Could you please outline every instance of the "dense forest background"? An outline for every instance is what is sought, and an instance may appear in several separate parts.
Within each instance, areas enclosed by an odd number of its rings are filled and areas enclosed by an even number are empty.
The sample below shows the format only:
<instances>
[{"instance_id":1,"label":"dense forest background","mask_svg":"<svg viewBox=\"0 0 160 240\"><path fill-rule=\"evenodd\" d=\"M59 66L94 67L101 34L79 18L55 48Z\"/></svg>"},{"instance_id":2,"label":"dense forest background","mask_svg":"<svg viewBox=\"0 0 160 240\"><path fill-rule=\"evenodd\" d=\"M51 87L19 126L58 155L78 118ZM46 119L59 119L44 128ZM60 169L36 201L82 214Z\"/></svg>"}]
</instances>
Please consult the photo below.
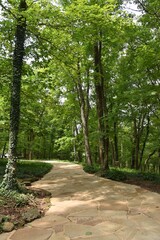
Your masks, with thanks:
<instances>
[{"instance_id":1,"label":"dense forest background","mask_svg":"<svg viewBox=\"0 0 160 240\"><path fill-rule=\"evenodd\" d=\"M160 0L137 0L133 1L136 10L129 12L125 5L130 1L110 0L77 0L73 1L65 0L59 1L43 0L37 1L27 0L27 10L22 13L26 21L25 56L23 60L23 66L21 88L21 102L20 106L21 112L17 152L18 159L51 159L56 158L77 161L85 161L89 165L97 164L106 169L110 166L128 167L147 171L160 172L160 28ZM0 154L2 159L8 151L10 108L13 57L15 42L15 31L19 14L19 0L0 0L0 134Z\"/></svg>"}]
</instances>

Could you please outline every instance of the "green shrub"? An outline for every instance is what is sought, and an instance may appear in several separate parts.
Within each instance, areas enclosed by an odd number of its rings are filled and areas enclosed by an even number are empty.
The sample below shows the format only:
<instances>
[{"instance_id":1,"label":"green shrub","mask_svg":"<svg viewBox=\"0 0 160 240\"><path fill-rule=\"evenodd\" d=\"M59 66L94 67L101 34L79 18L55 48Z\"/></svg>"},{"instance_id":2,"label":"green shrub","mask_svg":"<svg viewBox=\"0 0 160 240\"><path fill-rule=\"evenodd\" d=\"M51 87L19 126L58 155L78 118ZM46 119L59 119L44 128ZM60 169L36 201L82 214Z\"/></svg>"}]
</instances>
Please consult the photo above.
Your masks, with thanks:
<instances>
[{"instance_id":1,"label":"green shrub","mask_svg":"<svg viewBox=\"0 0 160 240\"><path fill-rule=\"evenodd\" d=\"M31 194L28 194L20 193L16 191L13 191L9 190L11 191L1 188L0 189L0 196L2 196L11 200L13 200L13 202L15 202L17 206L24 205L28 203L33 197Z\"/></svg>"},{"instance_id":2,"label":"green shrub","mask_svg":"<svg viewBox=\"0 0 160 240\"><path fill-rule=\"evenodd\" d=\"M90 165L84 164L83 166L83 170L88 173L93 174L99 171L100 169L98 165L88 166Z\"/></svg>"},{"instance_id":3,"label":"green shrub","mask_svg":"<svg viewBox=\"0 0 160 240\"><path fill-rule=\"evenodd\" d=\"M107 171L103 173L102 177L117 181L122 181L127 180L127 176L126 172L121 171L116 169L109 169L111 170L107 170Z\"/></svg>"},{"instance_id":4,"label":"green shrub","mask_svg":"<svg viewBox=\"0 0 160 240\"><path fill-rule=\"evenodd\" d=\"M137 170L133 169L121 168L123 169L117 168L110 168L110 170L104 171L102 177L103 177L118 181L134 180L138 180L140 181L144 180L147 181L151 181L158 184L159 182L160 184L160 175L153 173L148 173L140 172Z\"/></svg>"}]
</instances>

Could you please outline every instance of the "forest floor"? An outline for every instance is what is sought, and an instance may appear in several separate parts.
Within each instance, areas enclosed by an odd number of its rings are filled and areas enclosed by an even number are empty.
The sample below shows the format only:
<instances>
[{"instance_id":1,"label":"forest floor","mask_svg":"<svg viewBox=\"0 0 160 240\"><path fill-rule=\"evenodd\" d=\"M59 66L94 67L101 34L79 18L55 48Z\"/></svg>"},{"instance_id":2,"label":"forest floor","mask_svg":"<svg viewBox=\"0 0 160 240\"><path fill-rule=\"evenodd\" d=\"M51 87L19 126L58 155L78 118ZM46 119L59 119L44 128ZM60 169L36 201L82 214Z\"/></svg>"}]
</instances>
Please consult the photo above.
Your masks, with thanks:
<instances>
[{"instance_id":1,"label":"forest floor","mask_svg":"<svg viewBox=\"0 0 160 240\"><path fill-rule=\"evenodd\" d=\"M44 190L40 189L32 189L31 191L29 186L28 188L29 190L32 194L34 196L32 200L26 205L20 205L18 206L12 199L1 196L0 197L0 221L2 222L6 222L8 221L13 223L16 229L20 228L25 225L26 222L24 218L24 216L27 212L28 214L33 216L29 216L29 217L31 221L35 219L33 218L37 218L37 216L34 217L33 214L30 214L31 211L34 210L34 212L38 213L38 217L42 217L49 208L50 204L50 193ZM0 226L0 232L3 232L3 228L2 230Z\"/></svg>"},{"instance_id":2,"label":"forest floor","mask_svg":"<svg viewBox=\"0 0 160 240\"><path fill-rule=\"evenodd\" d=\"M133 179L128 180L124 180L123 182L128 184L140 186L140 187L150 191L155 192L160 194L160 184L158 184L152 181L144 180L139 181L139 180L133 178Z\"/></svg>"}]
</instances>

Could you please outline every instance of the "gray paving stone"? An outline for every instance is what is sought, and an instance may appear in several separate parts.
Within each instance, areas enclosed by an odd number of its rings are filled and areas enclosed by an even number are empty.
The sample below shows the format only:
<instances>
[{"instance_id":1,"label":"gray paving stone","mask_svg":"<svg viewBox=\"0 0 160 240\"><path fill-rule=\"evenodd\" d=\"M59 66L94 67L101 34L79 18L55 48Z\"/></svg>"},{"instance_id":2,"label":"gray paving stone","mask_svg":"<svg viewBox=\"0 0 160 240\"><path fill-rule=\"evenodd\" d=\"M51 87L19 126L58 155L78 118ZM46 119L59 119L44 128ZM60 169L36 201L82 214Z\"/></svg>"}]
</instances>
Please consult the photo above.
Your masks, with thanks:
<instances>
[{"instance_id":1,"label":"gray paving stone","mask_svg":"<svg viewBox=\"0 0 160 240\"><path fill-rule=\"evenodd\" d=\"M63 234L65 233L57 233L59 234L54 234L48 239L46 240L69 240L71 239Z\"/></svg>"},{"instance_id":2,"label":"gray paving stone","mask_svg":"<svg viewBox=\"0 0 160 240\"><path fill-rule=\"evenodd\" d=\"M62 225L67 223L70 222L67 218L59 216L53 215L51 215L53 214L49 215L42 217L44 218L38 219L28 224L29 226L41 228L53 228L58 225Z\"/></svg>"},{"instance_id":3,"label":"gray paving stone","mask_svg":"<svg viewBox=\"0 0 160 240\"><path fill-rule=\"evenodd\" d=\"M7 240L8 238L11 234L12 233L3 233L1 234L0 235L0 240Z\"/></svg>"},{"instance_id":4,"label":"gray paving stone","mask_svg":"<svg viewBox=\"0 0 160 240\"><path fill-rule=\"evenodd\" d=\"M65 235L70 237L71 239L77 237L89 237L87 236L91 237L91 236L95 237L95 236L97 237L104 234L104 232L99 228L94 227L92 226L76 224L72 223L73 224L66 224L64 227L64 229Z\"/></svg>"},{"instance_id":5,"label":"gray paving stone","mask_svg":"<svg viewBox=\"0 0 160 240\"><path fill-rule=\"evenodd\" d=\"M25 228L17 230L10 238L10 240L46 240L52 235L53 231L52 229L45 229L45 232L44 229L36 228L25 227Z\"/></svg>"},{"instance_id":6,"label":"gray paving stone","mask_svg":"<svg viewBox=\"0 0 160 240\"><path fill-rule=\"evenodd\" d=\"M134 236L133 240L158 240L160 239L159 228L157 231L156 229L151 231L150 230L146 231L148 230L141 230L137 231L136 235ZM130 240L129 238L128 240Z\"/></svg>"},{"instance_id":7,"label":"gray paving stone","mask_svg":"<svg viewBox=\"0 0 160 240\"><path fill-rule=\"evenodd\" d=\"M84 237L77 238L73 238L70 240L119 240L119 239L116 235L112 234L113 235L102 235L94 237L88 237L82 238Z\"/></svg>"}]
</instances>

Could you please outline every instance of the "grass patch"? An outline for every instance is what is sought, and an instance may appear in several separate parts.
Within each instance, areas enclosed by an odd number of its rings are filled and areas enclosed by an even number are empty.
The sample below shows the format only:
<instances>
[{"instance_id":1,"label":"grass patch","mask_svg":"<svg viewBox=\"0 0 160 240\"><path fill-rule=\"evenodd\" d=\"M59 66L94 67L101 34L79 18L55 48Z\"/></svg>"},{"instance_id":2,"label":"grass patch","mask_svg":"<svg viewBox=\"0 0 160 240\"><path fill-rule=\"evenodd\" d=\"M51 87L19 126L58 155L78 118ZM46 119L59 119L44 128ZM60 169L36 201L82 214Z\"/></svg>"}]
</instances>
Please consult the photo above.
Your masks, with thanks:
<instances>
[{"instance_id":1,"label":"grass patch","mask_svg":"<svg viewBox=\"0 0 160 240\"><path fill-rule=\"evenodd\" d=\"M110 167L110 169L105 171L100 172L102 171L98 165L89 166L85 164L83 166L84 171L85 171L92 174L99 173L101 174L98 174L102 177L113 180L118 181L136 180L137 181L150 181L156 184L160 184L160 175L155 173L151 173L141 172L134 169L120 168L116 168Z\"/></svg>"},{"instance_id":2,"label":"grass patch","mask_svg":"<svg viewBox=\"0 0 160 240\"><path fill-rule=\"evenodd\" d=\"M124 168L120 169L121 168L110 168L110 170L106 171L103 175L103 177L111 179L117 181L121 181L134 180L132 179L139 181L150 181L157 184L160 184L160 175L155 173L151 173L141 172L137 170Z\"/></svg>"},{"instance_id":3,"label":"grass patch","mask_svg":"<svg viewBox=\"0 0 160 240\"><path fill-rule=\"evenodd\" d=\"M34 179L41 178L52 169L53 165L49 163L34 161L22 160L17 162L17 178L20 179ZM2 181L3 175L4 175L7 162L7 160L0 160L0 182Z\"/></svg>"}]
</instances>

